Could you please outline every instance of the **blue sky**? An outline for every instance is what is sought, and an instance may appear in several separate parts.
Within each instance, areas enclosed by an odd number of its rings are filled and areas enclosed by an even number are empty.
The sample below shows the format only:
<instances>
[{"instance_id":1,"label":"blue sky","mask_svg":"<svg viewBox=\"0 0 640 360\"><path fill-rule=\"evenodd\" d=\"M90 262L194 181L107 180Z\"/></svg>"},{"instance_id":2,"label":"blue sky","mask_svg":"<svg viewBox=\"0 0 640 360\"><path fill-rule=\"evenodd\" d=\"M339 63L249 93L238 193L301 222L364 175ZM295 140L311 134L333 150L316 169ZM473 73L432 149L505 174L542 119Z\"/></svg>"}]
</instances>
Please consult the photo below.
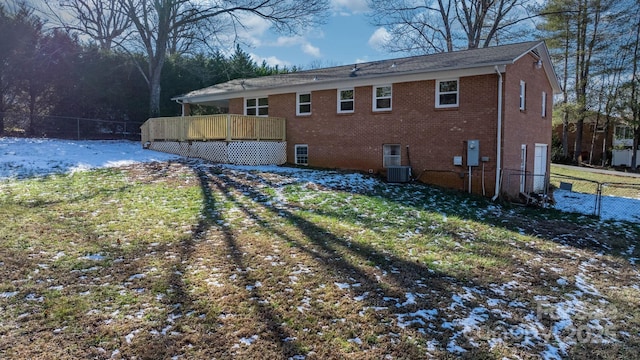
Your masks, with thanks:
<instances>
[{"instance_id":1,"label":"blue sky","mask_svg":"<svg viewBox=\"0 0 640 360\"><path fill-rule=\"evenodd\" d=\"M244 35L244 50L251 54L255 61L261 64L264 59L269 65L292 66L301 66L305 69L312 67L325 67L377 60L394 56L385 52L380 45L384 38L385 32L371 25L368 21L366 14L367 9L366 0L331 0L332 9L325 25L318 28L305 29L303 34L295 36L288 36L276 33L269 29L269 24L258 19L247 19L250 27Z\"/></svg>"},{"instance_id":2,"label":"blue sky","mask_svg":"<svg viewBox=\"0 0 640 360\"><path fill-rule=\"evenodd\" d=\"M380 45L385 36L386 32L373 26L369 22L366 14L369 10L366 0L329 0L331 8L327 15L326 23L320 27L304 29L303 33L295 36L275 33L268 22L255 16L240 16L242 22L245 27L239 34L242 49L250 54L257 63L261 64L263 60L272 66L276 65L290 67L295 66L307 69L314 67L325 67L349 64L401 56L386 53ZM43 5L42 0L28 0L37 8L46 13L47 9ZM221 45L224 53L232 53L235 49L235 45L230 43ZM223 35L221 39L226 40Z\"/></svg>"}]
</instances>

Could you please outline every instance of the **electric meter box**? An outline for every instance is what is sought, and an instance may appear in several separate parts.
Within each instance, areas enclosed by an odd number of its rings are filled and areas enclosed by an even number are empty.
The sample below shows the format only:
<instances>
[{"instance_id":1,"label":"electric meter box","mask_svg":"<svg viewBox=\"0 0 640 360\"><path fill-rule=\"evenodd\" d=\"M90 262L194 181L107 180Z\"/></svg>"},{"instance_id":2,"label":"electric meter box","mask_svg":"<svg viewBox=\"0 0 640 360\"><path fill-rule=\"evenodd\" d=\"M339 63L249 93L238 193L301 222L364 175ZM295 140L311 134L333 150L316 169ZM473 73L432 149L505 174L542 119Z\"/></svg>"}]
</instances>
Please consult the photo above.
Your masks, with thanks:
<instances>
[{"instance_id":1,"label":"electric meter box","mask_svg":"<svg viewBox=\"0 0 640 360\"><path fill-rule=\"evenodd\" d=\"M479 140L468 140L467 143L467 166L479 166L480 153L479 150Z\"/></svg>"}]
</instances>

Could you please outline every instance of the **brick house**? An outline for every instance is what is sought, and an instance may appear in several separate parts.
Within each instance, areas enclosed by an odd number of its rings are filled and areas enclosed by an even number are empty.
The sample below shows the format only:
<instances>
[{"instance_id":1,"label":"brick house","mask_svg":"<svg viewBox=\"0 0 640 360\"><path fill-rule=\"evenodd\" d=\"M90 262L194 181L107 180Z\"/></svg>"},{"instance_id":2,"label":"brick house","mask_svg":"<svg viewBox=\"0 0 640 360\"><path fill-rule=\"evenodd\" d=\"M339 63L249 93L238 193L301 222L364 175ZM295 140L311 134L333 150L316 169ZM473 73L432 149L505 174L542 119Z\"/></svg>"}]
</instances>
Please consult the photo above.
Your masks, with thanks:
<instances>
[{"instance_id":1,"label":"brick house","mask_svg":"<svg viewBox=\"0 0 640 360\"><path fill-rule=\"evenodd\" d=\"M622 164L614 162L611 155L618 150L631 149L633 145L633 128L620 119L613 117L607 125L603 114L596 122L596 115L589 115L584 122L582 141L582 161L594 165L612 165L617 166ZM571 118L568 128L568 149L570 158L574 158L577 134L576 123ZM553 128L553 132L557 139L561 141L563 133L563 123L558 123ZM629 166L629 161L624 164Z\"/></svg>"},{"instance_id":2,"label":"brick house","mask_svg":"<svg viewBox=\"0 0 640 360\"><path fill-rule=\"evenodd\" d=\"M286 158L289 163L316 167L358 170L375 173L410 169L413 178L429 183L491 196L503 194L517 196L519 192L542 191L549 171L551 135L552 98L560 89L544 42L527 42L494 47L387 60L232 81L197 90L173 98L183 105L183 114L188 116L190 104L216 105L228 109L230 114L286 118Z\"/></svg>"}]
</instances>

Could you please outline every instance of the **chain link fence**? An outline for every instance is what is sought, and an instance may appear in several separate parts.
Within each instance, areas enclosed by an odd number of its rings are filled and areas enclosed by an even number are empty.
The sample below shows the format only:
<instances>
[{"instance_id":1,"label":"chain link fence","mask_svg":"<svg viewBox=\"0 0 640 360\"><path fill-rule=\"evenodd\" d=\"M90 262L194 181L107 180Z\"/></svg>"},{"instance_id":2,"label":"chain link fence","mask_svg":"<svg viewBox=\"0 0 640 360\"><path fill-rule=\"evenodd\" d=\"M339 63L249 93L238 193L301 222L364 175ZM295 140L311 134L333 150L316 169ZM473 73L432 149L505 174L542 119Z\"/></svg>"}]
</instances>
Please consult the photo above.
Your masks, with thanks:
<instances>
[{"instance_id":1,"label":"chain link fence","mask_svg":"<svg viewBox=\"0 0 640 360\"><path fill-rule=\"evenodd\" d=\"M594 216L604 220L620 220L636 222L640 222L640 178L631 178L630 182L600 182L582 178L553 174L548 177L515 170L504 170L502 190L510 194L519 193L519 199L511 198L505 200L519 202L544 207L552 207L564 211Z\"/></svg>"},{"instance_id":2,"label":"chain link fence","mask_svg":"<svg viewBox=\"0 0 640 360\"><path fill-rule=\"evenodd\" d=\"M519 194L518 199L512 198L505 199L511 201L524 202L527 204L532 204L544 207L548 207L550 203L549 194L549 179L544 175L534 174L530 172L513 169L503 169L503 181L501 187L503 194Z\"/></svg>"},{"instance_id":3,"label":"chain link fence","mask_svg":"<svg viewBox=\"0 0 640 360\"><path fill-rule=\"evenodd\" d=\"M121 121L55 116L32 116L28 114L20 113L0 113L2 119L4 124L4 131L5 135L24 137L38 137L83 140L100 140L119 139L140 140L140 122Z\"/></svg>"},{"instance_id":4,"label":"chain link fence","mask_svg":"<svg viewBox=\"0 0 640 360\"><path fill-rule=\"evenodd\" d=\"M567 211L596 216L604 220L622 220L640 222L640 178L634 183L599 182L580 178L558 175L550 175L550 187L553 191L552 197L556 208Z\"/></svg>"}]
</instances>

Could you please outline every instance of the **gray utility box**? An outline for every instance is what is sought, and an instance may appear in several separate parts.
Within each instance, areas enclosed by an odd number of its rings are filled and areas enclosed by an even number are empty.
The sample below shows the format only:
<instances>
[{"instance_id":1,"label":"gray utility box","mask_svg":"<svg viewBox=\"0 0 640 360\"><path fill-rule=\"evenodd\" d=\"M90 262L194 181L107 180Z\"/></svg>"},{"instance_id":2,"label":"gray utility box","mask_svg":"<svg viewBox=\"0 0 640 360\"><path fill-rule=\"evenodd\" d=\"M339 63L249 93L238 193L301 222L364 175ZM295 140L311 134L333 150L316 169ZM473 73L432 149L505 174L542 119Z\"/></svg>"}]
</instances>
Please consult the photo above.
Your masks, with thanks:
<instances>
[{"instance_id":1,"label":"gray utility box","mask_svg":"<svg viewBox=\"0 0 640 360\"><path fill-rule=\"evenodd\" d=\"M479 166L480 153L479 150L479 140L468 140L467 143L467 166Z\"/></svg>"}]
</instances>

